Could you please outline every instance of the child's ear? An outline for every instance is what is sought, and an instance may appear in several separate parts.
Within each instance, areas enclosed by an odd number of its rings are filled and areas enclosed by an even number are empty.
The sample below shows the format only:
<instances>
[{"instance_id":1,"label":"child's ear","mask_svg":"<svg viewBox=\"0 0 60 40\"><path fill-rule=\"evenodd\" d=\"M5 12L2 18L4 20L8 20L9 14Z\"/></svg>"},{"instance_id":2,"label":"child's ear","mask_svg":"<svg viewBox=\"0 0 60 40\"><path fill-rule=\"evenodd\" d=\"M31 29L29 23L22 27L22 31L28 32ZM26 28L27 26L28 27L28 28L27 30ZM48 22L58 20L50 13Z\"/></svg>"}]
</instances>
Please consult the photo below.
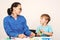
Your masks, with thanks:
<instances>
[{"instance_id":1,"label":"child's ear","mask_svg":"<svg viewBox=\"0 0 60 40\"><path fill-rule=\"evenodd\" d=\"M46 20L46 23L48 23L48 20Z\"/></svg>"}]
</instances>

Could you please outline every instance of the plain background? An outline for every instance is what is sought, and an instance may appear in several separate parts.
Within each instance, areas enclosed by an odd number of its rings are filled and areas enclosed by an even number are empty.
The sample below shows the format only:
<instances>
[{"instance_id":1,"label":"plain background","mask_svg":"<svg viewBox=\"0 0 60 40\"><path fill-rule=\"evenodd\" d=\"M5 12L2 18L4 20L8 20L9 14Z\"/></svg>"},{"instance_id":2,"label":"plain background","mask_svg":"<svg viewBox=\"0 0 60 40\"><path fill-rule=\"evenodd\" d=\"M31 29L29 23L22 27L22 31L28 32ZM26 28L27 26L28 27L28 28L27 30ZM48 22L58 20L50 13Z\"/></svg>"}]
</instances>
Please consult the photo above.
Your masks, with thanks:
<instances>
[{"instance_id":1,"label":"plain background","mask_svg":"<svg viewBox=\"0 0 60 40\"><path fill-rule=\"evenodd\" d=\"M27 25L28 25L30 29L36 29L38 25L39 27L40 23L40 15L44 13L46 13L50 15L51 17L51 22L50 20L49 24L52 25L53 33L53 40L60 40L60 0L0 0L0 39L3 38L4 38L8 37L5 32L3 25L3 20L6 15L7 17L7 9L10 8L11 4L14 2L20 2L22 5L22 10L21 15L25 16L25 17L27 21Z\"/></svg>"}]
</instances>

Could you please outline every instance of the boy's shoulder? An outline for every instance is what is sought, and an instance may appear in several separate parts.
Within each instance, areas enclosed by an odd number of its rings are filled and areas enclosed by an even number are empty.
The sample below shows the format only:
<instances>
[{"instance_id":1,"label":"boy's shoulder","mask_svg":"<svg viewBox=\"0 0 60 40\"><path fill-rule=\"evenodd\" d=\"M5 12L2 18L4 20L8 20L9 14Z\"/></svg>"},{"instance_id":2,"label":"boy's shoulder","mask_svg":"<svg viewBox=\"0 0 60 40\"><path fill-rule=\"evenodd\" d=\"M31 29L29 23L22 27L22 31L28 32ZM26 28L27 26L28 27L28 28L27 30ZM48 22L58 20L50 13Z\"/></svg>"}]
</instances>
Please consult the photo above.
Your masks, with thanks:
<instances>
[{"instance_id":1,"label":"boy's shoulder","mask_svg":"<svg viewBox=\"0 0 60 40\"><path fill-rule=\"evenodd\" d=\"M51 25L47 25L47 27L45 28L52 29L52 26Z\"/></svg>"},{"instance_id":2,"label":"boy's shoulder","mask_svg":"<svg viewBox=\"0 0 60 40\"><path fill-rule=\"evenodd\" d=\"M38 26L37 27L37 28L41 28L43 26L40 25Z\"/></svg>"},{"instance_id":3,"label":"boy's shoulder","mask_svg":"<svg viewBox=\"0 0 60 40\"><path fill-rule=\"evenodd\" d=\"M51 25L47 25L47 27L53 27Z\"/></svg>"}]
</instances>

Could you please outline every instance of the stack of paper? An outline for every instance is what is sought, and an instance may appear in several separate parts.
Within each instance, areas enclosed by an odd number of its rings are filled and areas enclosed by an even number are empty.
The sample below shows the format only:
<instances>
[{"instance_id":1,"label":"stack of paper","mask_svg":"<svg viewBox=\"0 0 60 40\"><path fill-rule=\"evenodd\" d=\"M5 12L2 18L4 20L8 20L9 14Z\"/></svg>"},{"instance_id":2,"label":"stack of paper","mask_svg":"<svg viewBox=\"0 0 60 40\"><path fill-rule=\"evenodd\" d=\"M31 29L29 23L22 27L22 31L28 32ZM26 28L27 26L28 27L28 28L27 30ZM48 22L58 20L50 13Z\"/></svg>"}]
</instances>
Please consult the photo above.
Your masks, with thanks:
<instances>
[{"instance_id":1,"label":"stack of paper","mask_svg":"<svg viewBox=\"0 0 60 40\"><path fill-rule=\"evenodd\" d=\"M29 38L13 38L15 39L10 39L13 40L29 40Z\"/></svg>"}]
</instances>

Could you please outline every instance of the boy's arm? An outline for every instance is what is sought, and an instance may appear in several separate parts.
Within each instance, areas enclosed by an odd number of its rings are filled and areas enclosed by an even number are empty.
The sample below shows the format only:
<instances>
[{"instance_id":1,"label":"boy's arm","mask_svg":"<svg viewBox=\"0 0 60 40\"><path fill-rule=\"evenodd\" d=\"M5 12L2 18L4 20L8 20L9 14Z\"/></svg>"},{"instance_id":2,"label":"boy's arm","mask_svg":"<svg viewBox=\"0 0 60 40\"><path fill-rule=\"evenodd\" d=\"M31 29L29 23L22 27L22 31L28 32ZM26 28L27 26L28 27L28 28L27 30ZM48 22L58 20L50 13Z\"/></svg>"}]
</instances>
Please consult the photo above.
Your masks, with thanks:
<instances>
[{"instance_id":1,"label":"boy's arm","mask_svg":"<svg viewBox=\"0 0 60 40\"><path fill-rule=\"evenodd\" d=\"M53 28L49 27L48 32L43 31L45 30L40 30L42 33L47 35L52 36L53 34L52 29Z\"/></svg>"},{"instance_id":2,"label":"boy's arm","mask_svg":"<svg viewBox=\"0 0 60 40\"><path fill-rule=\"evenodd\" d=\"M53 32L44 32L42 33L50 36L52 36Z\"/></svg>"}]
</instances>

